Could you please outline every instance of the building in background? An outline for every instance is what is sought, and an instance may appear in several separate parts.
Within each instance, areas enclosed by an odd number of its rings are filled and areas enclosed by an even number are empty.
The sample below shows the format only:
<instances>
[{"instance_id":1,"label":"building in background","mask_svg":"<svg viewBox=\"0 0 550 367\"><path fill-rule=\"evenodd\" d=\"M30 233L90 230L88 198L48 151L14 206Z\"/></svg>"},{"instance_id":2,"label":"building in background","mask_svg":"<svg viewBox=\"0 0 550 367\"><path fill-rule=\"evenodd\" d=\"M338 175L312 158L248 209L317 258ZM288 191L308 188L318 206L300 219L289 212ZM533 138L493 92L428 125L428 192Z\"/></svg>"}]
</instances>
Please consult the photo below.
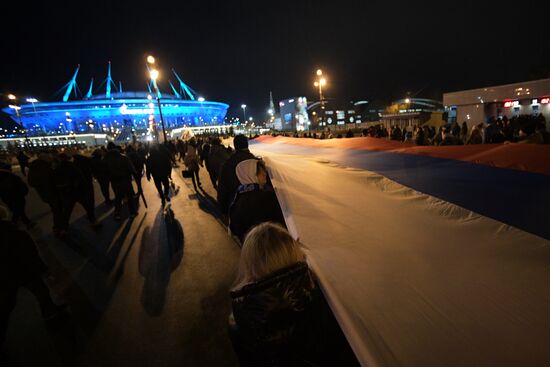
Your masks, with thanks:
<instances>
[{"instance_id":1,"label":"building in background","mask_svg":"<svg viewBox=\"0 0 550 367\"><path fill-rule=\"evenodd\" d=\"M275 129L283 131L309 131L311 127L311 122L309 118L307 106L307 97L294 97L279 102L280 116L280 129L275 117L274 121Z\"/></svg>"},{"instance_id":2,"label":"building in background","mask_svg":"<svg viewBox=\"0 0 550 367\"><path fill-rule=\"evenodd\" d=\"M312 103L308 108L309 113L311 116L311 123L312 129L324 129L331 126L336 127L351 124L358 124L366 122L378 121L383 111L382 107L375 103L371 103L365 100L353 101L342 101L331 99L325 99L323 109L319 102Z\"/></svg>"},{"instance_id":3,"label":"building in background","mask_svg":"<svg viewBox=\"0 0 550 367\"><path fill-rule=\"evenodd\" d=\"M487 122L492 118L501 118L505 116L508 118L521 115L535 115L542 114L548 123L550 120L550 79L537 80L469 90L445 93L443 97L443 102L448 113L448 121L452 122L456 121L460 123L466 121L469 125Z\"/></svg>"},{"instance_id":4,"label":"building in background","mask_svg":"<svg viewBox=\"0 0 550 367\"><path fill-rule=\"evenodd\" d=\"M442 102L430 99L416 98L405 98L394 102L389 106L385 110L381 116L380 123L387 128L394 126L398 126L402 128L417 126L428 125L437 127L445 124L445 113Z\"/></svg>"},{"instance_id":5,"label":"building in background","mask_svg":"<svg viewBox=\"0 0 550 367\"><path fill-rule=\"evenodd\" d=\"M189 127L200 127L222 125L229 105L223 103L210 101L198 96L194 90L182 81L178 74L172 70L178 86L177 88L169 81L172 94L151 90L151 84L148 91L122 91L122 84L115 84L111 77L111 67L109 62L108 76L93 94L93 78L86 95L80 94L76 80L80 66L76 70L72 78L64 87L65 92L61 101L28 103L3 109L17 125L25 129L33 145L41 145L44 137L52 137L54 141L56 136L71 136L73 141L81 142L87 140L78 138L78 135L100 134L102 144L105 134L115 138L122 135L128 140L132 137L145 140L151 139L152 131L158 132L160 124L160 110L167 130ZM7 130L4 126L0 132L0 140L7 141L11 139L17 144L22 136L13 129Z\"/></svg>"}]
</instances>

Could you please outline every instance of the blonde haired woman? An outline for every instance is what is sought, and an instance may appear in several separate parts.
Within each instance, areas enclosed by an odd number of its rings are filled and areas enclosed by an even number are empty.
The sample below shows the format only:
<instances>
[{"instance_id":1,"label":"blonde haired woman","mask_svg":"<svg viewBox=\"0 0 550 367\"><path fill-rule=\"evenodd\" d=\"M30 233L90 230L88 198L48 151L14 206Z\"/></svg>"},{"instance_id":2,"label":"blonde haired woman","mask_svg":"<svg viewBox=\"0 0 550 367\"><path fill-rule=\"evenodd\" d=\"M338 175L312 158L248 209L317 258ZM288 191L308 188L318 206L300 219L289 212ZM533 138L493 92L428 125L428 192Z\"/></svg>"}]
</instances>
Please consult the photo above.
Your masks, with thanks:
<instances>
[{"instance_id":1,"label":"blonde haired woman","mask_svg":"<svg viewBox=\"0 0 550 367\"><path fill-rule=\"evenodd\" d=\"M243 245L234 288L230 295L232 299L232 314L230 318L230 336L235 350L242 366L304 366L357 365L356 360L321 293L313 274L309 269L300 245L282 226L271 222L267 222L256 226L247 235Z\"/></svg>"}]
</instances>

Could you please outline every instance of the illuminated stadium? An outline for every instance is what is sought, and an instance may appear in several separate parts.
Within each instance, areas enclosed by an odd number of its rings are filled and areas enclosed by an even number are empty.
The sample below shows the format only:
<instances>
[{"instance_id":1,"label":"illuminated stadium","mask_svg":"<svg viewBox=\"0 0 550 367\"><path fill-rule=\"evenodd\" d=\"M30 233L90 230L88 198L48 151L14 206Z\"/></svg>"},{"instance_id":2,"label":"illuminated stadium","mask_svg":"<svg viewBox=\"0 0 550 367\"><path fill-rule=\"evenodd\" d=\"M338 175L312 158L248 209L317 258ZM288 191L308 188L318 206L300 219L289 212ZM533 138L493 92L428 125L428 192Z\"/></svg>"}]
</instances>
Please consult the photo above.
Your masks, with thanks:
<instances>
[{"instance_id":1,"label":"illuminated stadium","mask_svg":"<svg viewBox=\"0 0 550 367\"><path fill-rule=\"evenodd\" d=\"M52 102L40 102L7 107L3 110L19 125L27 129L27 134L33 141L35 137L52 137L71 135L101 135L105 137L129 140L128 136L134 134L137 139L150 139L161 127L159 109L159 103L166 130L170 131L174 129L205 127L222 125L229 105L223 103L207 101L197 95L195 91L185 84L176 72L172 70L174 76L177 81L176 86L169 81L172 94L164 93L157 89L156 81L151 80L148 86L149 91L139 92L122 91L122 84L115 85L111 77L111 66L109 62L107 77L93 94L93 78L85 96L81 93L76 82L80 66L76 70L72 78L62 89L64 93L62 101ZM9 134L1 137L6 138L21 138L20 134L15 135Z\"/></svg>"}]
</instances>

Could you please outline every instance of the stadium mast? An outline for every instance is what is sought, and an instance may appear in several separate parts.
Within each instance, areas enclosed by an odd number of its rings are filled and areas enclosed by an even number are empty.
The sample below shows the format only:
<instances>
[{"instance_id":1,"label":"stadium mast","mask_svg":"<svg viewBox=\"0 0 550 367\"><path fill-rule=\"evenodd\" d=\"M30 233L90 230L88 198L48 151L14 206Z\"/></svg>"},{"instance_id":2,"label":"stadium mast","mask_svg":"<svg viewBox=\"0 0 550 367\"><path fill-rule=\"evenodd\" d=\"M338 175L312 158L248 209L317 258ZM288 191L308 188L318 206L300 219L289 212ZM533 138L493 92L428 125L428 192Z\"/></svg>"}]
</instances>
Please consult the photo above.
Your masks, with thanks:
<instances>
[{"instance_id":1,"label":"stadium mast","mask_svg":"<svg viewBox=\"0 0 550 367\"><path fill-rule=\"evenodd\" d=\"M86 95L86 99L87 97L88 99L92 97L93 80L95 79L91 78L90 86L88 91Z\"/></svg>"},{"instance_id":2,"label":"stadium mast","mask_svg":"<svg viewBox=\"0 0 550 367\"><path fill-rule=\"evenodd\" d=\"M64 87L67 87L66 91L63 97L63 101L66 102L67 102L71 93L74 87L75 93L76 96L76 86L77 88L76 82L76 78L79 71L80 65L79 63L77 67L77 68L72 78L71 79Z\"/></svg>"},{"instance_id":3,"label":"stadium mast","mask_svg":"<svg viewBox=\"0 0 550 367\"><path fill-rule=\"evenodd\" d=\"M184 91L188 95L191 100L195 100L195 98L194 94L196 94L195 91L185 84L173 68L172 71L178 80L180 84L180 89Z\"/></svg>"}]
</instances>

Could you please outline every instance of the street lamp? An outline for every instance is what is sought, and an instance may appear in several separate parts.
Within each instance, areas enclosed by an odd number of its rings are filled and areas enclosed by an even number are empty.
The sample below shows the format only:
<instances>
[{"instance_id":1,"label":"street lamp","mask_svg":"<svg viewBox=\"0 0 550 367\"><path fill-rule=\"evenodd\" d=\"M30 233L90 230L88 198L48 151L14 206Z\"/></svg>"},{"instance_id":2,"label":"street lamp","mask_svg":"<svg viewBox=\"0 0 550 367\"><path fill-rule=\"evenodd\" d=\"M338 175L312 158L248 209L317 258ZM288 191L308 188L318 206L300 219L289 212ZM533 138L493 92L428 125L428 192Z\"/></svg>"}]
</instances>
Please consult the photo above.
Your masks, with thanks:
<instances>
[{"instance_id":1,"label":"street lamp","mask_svg":"<svg viewBox=\"0 0 550 367\"><path fill-rule=\"evenodd\" d=\"M167 139L165 128L161 107L160 95L158 86L156 80L158 79L159 75L159 71L155 69L149 69L150 77L153 83L157 96L157 101L159 110L159 114L163 133L164 143L165 141L166 143ZM154 64L155 60L153 56L148 56L146 61L150 64ZM158 134L157 135L157 143L159 143Z\"/></svg>"},{"instance_id":2,"label":"street lamp","mask_svg":"<svg viewBox=\"0 0 550 367\"><path fill-rule=\"evenodd\" d=\"M36 110L34 104L35 103L39 102L36 98L30 97L31 98L27 98L26 101L32 104L34 112L36 112Z\"/></svg>"},{"instance_id":3,"label":"street lamp","mask_svg":"<svg viewBox=\"0 0 550 367\"><path fill-rule=\"evenodd\" d=\"M247 105L246 104L242 104L241 107L243 110L244 121L246 122L246 109Z\"/></svg>"},{"instance_id":4,"label":"street lamp","mask_svg":"<svg viewBox=\"0 0 550 367\"><path fill-rule=\"evenodd\" d=\"M327 82L325 78L321 76L323 75L323 73L321 69L319 69L315 72L318 78L314 83L314 86L318 88L319 90L319 99L322 112L322 117L320 117L321 121L324 121L325 114L324 113L325 106L324 105L324 100L322 90L324 86L325 86Z\"/></svg>"}]
</instances>

